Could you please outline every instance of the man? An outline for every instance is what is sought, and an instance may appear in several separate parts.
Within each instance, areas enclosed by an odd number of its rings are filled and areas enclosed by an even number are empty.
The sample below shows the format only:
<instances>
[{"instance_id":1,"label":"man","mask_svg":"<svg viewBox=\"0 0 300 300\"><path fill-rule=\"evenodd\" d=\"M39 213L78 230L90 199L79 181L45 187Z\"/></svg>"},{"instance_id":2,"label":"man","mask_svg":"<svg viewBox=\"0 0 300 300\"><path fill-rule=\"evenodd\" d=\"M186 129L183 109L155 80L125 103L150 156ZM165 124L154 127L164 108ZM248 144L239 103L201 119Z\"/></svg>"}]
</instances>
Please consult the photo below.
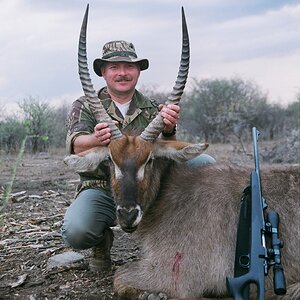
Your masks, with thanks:
<instances>
[{"instance_id":1,"label":"man","mask_svg":"<svg viewBox=\"0 0 300 300\"><path fill-rule=\"evenodd\" d=\"M141 133L161 109L165 126L160 138L167 139L175 139L177 121L179 117L180 109L178 105L159 106L153 101L143 95L135 88L140 75L140 71L146 70L149 65L148 60L138 58L133 44L125 41L113 41L105 44L103 48L103 56L94 61L94 72L106 81L106 86L99 91L98 96L109 115L123 132L130 132ZM102 162L95 173L80 173L80 182L75 200L67 210L62 228L62 235L67 244L76 249L83 249L92 248L93 258L90 263L90 268L93 272L111 268L110 250L113 242L113 231L109 228L115 224L115 205L110 193L108 164ZM81 97L73 103L68 126L67 145L69 152L76 154L97 146L107 146L110 142L111 131L107 123L98 123L90 110L85 97ZM200 164L210 163L214 161L210 156L202 156Z\"/></svg>"}]
</instances>

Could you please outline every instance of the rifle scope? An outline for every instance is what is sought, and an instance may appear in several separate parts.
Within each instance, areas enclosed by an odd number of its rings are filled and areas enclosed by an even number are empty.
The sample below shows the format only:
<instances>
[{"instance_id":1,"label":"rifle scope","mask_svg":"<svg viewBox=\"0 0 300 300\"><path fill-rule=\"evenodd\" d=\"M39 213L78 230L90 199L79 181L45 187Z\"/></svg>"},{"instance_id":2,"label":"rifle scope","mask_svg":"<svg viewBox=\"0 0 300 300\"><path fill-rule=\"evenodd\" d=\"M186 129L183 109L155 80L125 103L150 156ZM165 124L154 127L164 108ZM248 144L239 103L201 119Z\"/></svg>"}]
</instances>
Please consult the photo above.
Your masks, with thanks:
<instances>
[{"instance_id":1,"label":"rifle scope","mask_svg":"<svg viewBox=\"0 0 300 300\"><path fill-rule=\"evenodd\" d=\"M272 246L271 253L273 257L274 262L273 269L273 276L274 292L278 295L282 295L286 294L286 285L285 278L282 265L281 264L281 249L283 246L283 241L279 239L278 235L279 221L279 217L278 213L274 211L270 211L268 214L268 220L271 225L271 236L272 236L271 240Z\"/></svg>"}]
</instances>

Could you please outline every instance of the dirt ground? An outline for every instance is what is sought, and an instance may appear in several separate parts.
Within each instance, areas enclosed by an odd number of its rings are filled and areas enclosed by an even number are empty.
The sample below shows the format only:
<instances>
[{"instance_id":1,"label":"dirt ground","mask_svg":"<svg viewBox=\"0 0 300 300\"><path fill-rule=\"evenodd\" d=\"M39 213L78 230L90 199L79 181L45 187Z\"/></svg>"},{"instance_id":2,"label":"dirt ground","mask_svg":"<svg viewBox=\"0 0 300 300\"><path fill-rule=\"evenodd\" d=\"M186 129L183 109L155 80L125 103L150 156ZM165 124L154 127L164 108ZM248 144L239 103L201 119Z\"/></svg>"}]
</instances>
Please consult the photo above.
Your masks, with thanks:
<instances>
[{"instance_id":1,"label":"dirt ground","mask_svg":"<svg viewBox=\"0 0 300 300\"><path fill-rule=\"evenodd\" d=\"M0 299L103 299L113 299L112 283L114 271L121 265L128 261L138 259L138 246L132 236L121 231L118 227L114 228L115 239L112 251L113 268L111 272L96 275L87 270L90 251L81 251L85 258L82 262L61 268L47 270L47 260L53 255L73 250L64 245L60 235L60 228L65 211L72 201L75 187L78 182L78 177L63 164L63 152L59 153L44 153L36 155L24 155L16 165L17 156L9 155L0 155L0 208L4 200L4 187L12 180L13 166L17 166L15 179L13 183L11 195L5 209L2 213L0 227ZM238 163L253 164L251 156L244 153L233 152L230 145L211 146L210 153L218 160L228 160Z\"/></svg>"},{"instance_id":2,"label":"dirt ground","mask_svg":"<svg viewBox=\"0 0 300 300\"><path fill-rule=\"evenodd\" d=\"M48 154L44 153L33 156L25 154L17 166L16 178L13 184L11 196L2 216L0 231L0 299L104 299L113 299L112 280L114 269L125 262L136 258L138 249L130 235L126 234L117 228L114 228L115 242L112 250L113 270L108 273L95 275L88 271L88 261L90 257L90 251L80 251L85 257L84 261L67 267L47 270L47 262L50 256L72 250L64 245L60 235L60 228L65 211L73 199L75 187L78 182L78 176L68 169L62 161L63 154ZM0 202L3 197L4 188L9 182L13 173L12 169L16 162L18 156L7 156L1 157L0 174Z\"/></svg>"}]
</instances>

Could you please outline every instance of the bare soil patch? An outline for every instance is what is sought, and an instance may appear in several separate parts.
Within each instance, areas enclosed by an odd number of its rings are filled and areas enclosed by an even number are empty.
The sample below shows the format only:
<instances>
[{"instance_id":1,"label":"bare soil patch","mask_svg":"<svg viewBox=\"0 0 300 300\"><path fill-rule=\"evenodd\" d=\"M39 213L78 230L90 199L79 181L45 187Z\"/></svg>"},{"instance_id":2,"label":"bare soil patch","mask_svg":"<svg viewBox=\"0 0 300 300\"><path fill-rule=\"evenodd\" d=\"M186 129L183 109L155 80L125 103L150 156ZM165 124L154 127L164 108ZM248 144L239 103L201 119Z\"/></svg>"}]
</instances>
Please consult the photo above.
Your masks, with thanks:
<instances>
[{"instance_id":1,"label":"bare soil patch","mask_svg":"<svg viewBox=\"0 0 300 300\"><path fill-rule=\"evenodd\" d=\"M13 184L12 193L1 219L0 230L0 299L104 299L113 299L112 281L115 270L124 263L138 258L138 245L132 236L114 227L115 239L112 251L113 268L111 272L95 275L88 270L88 261L90 257L90 251L80 251L85 257L84 261L67 267L47 270L47 262L50 256L72 250L64 245L60 235L60 228L65 211L73 199L75 187L78 182L78 176L71 171L63 164L63 153L53 154L24 155L17 165L16 177ZM252 156L238 151L233 152L232 145L212 145L208 153L213 155L219 162L228 160L240 164L253 164ZM11 155L0 155L0 207L4 202L4 189L11 179L13 167L16 163L17 156ZM253 148L249 147L251 153Z\"/></svg>"},{"instance_id":2,"label":"bare soil patch","mask_svg":"<svg viewBox=\"0 0 300 300\"><path fill-rule=\"evenodd\" d=\"M0 231L0 299L113 299L112 278L114 271L119 265L136 258L138 249L130 235L126 234L117 228L114 229L115 241L112 251L113 268L112 272L94 275L88 270L88 261L90 257L90 251L80 251L85 257L83 262L66 267L49 270L46 269L48 258L52 255L72 250L63 243L60 234L60 228L65 211L73 199L75 187L78 182L78 176L69 170L62 161L63 155L38 154L34 156L26 155L22 158L17 167L17 172L10 199L2 217ZM17 156L1 156L0 186L3 190L0 194L0 202L5 187L11 179L12 169L17 160Z\"/></svg>"}]
</instances>

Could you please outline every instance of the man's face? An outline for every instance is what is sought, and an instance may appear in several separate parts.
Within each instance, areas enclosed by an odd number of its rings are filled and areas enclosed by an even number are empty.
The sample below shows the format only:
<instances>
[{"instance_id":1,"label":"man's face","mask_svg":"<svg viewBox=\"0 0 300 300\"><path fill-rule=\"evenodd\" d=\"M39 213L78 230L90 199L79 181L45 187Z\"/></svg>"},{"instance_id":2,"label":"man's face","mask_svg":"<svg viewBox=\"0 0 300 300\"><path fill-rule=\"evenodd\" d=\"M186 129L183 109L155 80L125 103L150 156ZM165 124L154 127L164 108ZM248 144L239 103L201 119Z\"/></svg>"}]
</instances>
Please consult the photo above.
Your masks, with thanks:
<instances>
[{"instance_id":1,"label":"man's face","mask_svg":"<svg viewBox=\"0 0 300 300\"><path fill-rule=\"evenodd\" d=\"M135 63L119 62L109 62L104 65L101 70L102 71L102 75L105 80L107 84L108 90L117 95L120 95L130 93L134 90L138 80L140 73L140 69L139 65Z\"/></svg>"}]
</instances>

